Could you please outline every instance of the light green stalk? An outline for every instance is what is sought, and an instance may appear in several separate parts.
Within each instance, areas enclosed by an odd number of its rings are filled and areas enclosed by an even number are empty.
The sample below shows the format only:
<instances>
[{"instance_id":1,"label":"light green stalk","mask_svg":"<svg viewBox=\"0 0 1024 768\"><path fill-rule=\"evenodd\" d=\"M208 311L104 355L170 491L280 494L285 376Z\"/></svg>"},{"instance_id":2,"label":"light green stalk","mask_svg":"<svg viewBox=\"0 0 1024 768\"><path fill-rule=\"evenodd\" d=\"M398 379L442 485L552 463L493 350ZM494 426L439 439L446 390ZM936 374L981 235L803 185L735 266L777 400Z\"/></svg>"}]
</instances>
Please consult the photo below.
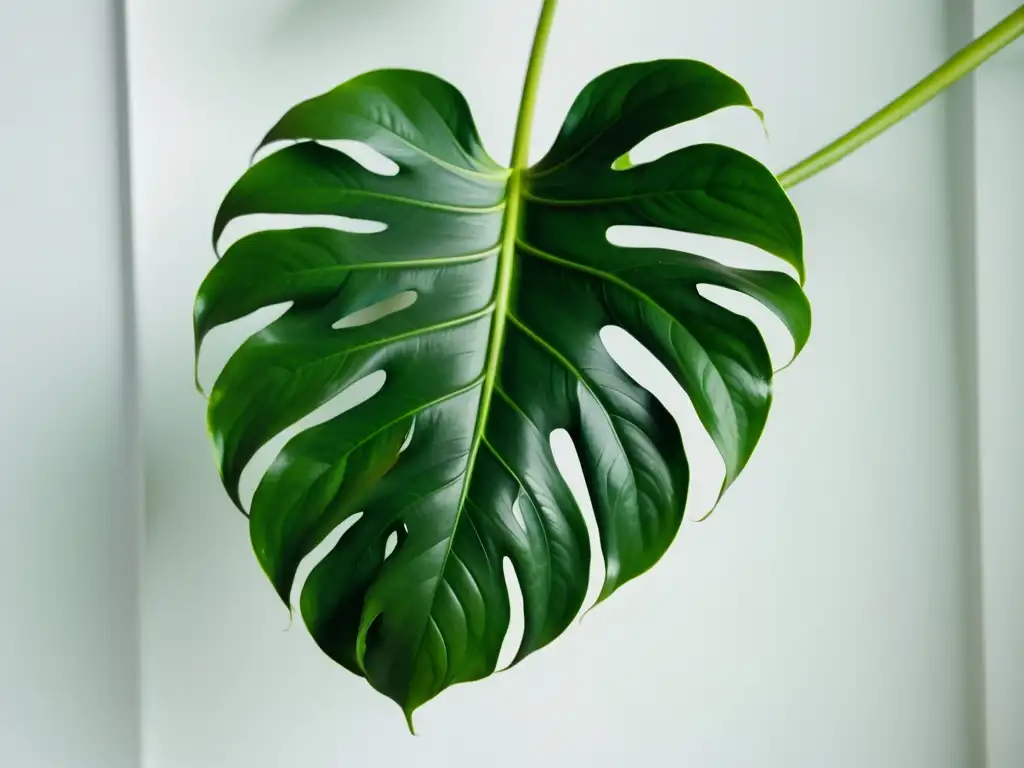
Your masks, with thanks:
<instances>
[{"instance_id":1,"label":"light green stalk","mask_svg":"<svg viewBox=\"0 0 1024 768\"><path fill-rule=\"evenodd\" d=\"M511 164L513 170L527 168L529 161L529 154L533 120L540 77L557 3L557 0L544 0L534 39L523 88L515 133Z\"/></svg>"},{"instance_id":2,"label":"light green stalk","mask_svg":"<svg viewBox=\"0 0 1024 768\"><path fill-rule=\"evenodd\" d=\"M786 188L792 187L826 169L893 126L926 104L951 85L1024 33L1024 4L994 27L958 52L945 63L892 102L842 136L804 160L778 175L779 181Z\"/></svg>"}]
</instances>

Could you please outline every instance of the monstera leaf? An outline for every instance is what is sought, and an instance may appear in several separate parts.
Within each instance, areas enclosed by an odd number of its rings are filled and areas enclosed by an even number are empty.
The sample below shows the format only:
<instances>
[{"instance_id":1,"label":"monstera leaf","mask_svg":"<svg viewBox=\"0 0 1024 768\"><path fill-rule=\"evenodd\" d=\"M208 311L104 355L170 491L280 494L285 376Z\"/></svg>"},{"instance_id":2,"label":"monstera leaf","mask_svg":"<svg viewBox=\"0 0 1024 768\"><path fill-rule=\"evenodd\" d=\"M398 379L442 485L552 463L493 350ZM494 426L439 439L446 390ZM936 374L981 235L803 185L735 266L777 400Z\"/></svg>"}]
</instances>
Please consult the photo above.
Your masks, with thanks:
<instances>
[{"instance_id":1,"label":"monstera leaf","mask_svg":"<svg viewBox=\"0 0 1024 768\"><path fill-rule=\"evenodd\" d=\"M802 276L802 237L797 215L774 176L752 158L724 146L703 143L634 167L621 158L650 133L750 100L741 85L707 65L674 59L628 65L599 76L576 99L550 152L533 168L503 168L485 153L465 100L453 86L422 71L384 70L363 75L289 110L262 142L284 144L251 167L230 190L215 220L215 242L230 221L251 214L325 214L382 222L384 230L369 234L314 226L251 233L226 250L200 287L194 315L197 350L209 330L271 304L293 302L282 316L241 344L209 393L208 422L225 488L239 508L239 474L263 444L371 373L385 371L384 387L366 402L292 437L263 477L251 502L249 527L256 556L286 604L300 563L336 527L359 516L311 572L301 591L301 614L322 651L399 703L407 715L447 687L492 674L511 617L502 561L510 560L523 593L524 628L517 661L554 640L579 613L587 589L590 557L604 557L606 577L600 599L656 564L680 528L690 477L678 427L664 407L617 366L600 339L602 328L621 327L651 351L681 384L726 463L726 485L743 469L763 429L771 398L772 367L762 337L750 321L701 296L699 285L722 286L755 298L782 319L801 348L810 332L809 305L785 263ZM638 225L730 238L778 256L781 271L748 271L675 250L617 247L606 236L614 225ZM565 429L576 445L599 529L601 553L591 552L585 519L554 462L549 436ZM360 141L393 161L398 173L378 174L323 141ZM416 301L371 323L338 322L397 294L414 295Z\"/></svg>"}]
</instances>

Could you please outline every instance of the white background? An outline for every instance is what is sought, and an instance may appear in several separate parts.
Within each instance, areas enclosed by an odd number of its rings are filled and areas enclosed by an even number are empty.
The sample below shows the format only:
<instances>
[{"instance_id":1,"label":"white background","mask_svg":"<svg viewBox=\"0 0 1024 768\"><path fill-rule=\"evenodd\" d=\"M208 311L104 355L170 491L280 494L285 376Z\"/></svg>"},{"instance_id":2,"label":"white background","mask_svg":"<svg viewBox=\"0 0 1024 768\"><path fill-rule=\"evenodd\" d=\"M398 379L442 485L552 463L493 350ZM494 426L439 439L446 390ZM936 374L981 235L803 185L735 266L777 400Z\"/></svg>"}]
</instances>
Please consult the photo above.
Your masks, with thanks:
<instances>
[{"instance_id":1,"label":"white background","mask_svg":"<svg viewBox=\"0 0 1024 768\"><path fill-rule=\"evenodd\" d=\"M985 690L989 762L991 768L1024 764L1024 616L1022 596L1024 589L1024 445L1024 415L1020 383L1024 378L1024 320L1020 317L1018 292L1024 285L1024 251L1020 241L1021 215L1024 205L1024 145L1020 140L1024 117L1024 45L1020 40L978 73L976 88L976 215L978 370L980 498L982 545ZM1014 9L1015 0L980 0L975 15L977 33Z\"/></svg>"},{"instance_id":2,"label":"white background","mask_svg":"<svg viewBox=\"0 0 1024 768\"><path fill-rule=\"evenodd\" d=\"M140 731L138 618L139 476L134 421L130 255L126 247L127 165L118 3L93 0L0 0L0 475L0 583L4 584L3 617L0 621L0 766L15 768L129 768L138 765Z\"/></svg>"},{"instance_id":3,"label":"white background","mask_svg":"<svg viewBox=\"0 0 1024 768\"><path fill-rule=\"evenodd\" d=\"M592 765L955 768L985 766L1012 768L1024 762L1024 628L1019 610L1024 540L1020 403L1019 230L1024 52L1020 44L985 66L973 87L939 100L865 149L792 193L803 220L815 331L806 353L780 377L769 427L749 467L708 522L688 525L659 566L513 671L447 692L416 715L420 737L409 737L397 707L319 654L297 620L293 627L251 554L246 528L219 486L204 429L204 402L192 387L190 312L195 289L213 260L208 234L218 200L243 169L255 140L288 106L369 68L407 65L444 75L466 93L492 155L506 157L537 3L499 0L128 0L136 326L123 298L130 270L122 255L126 187L119 155L117 30L111 2L16 0L0 8L0 104L14 116L0 123L6 182L0 186L3 351L22 376L0 380L3 581L17 586L0 642L0 764L20 766L132 766L151 768L315 768L348 764L446 766ZM542 85L534 156L547 147L578 88L598 72L625 61L663 57L702 58L742 81L767 115L770 144L742 117L726 116L712 126L781 170L875 109L1014 7L1005 0L828 1L562 0ZM141 428L145 478L141 686L137 675L132 360L124 332L137 331L141 372Z\"/></svg>"}]
</instances>

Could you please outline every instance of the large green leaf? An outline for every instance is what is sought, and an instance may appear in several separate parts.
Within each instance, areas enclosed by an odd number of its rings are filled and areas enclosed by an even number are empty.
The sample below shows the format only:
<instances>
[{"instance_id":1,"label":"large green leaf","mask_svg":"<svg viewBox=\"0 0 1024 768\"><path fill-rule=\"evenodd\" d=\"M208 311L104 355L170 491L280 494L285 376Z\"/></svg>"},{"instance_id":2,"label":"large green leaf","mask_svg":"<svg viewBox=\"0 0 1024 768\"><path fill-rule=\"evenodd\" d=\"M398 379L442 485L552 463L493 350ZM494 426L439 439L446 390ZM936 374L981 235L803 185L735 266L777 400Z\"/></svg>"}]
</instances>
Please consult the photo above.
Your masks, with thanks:
<instances>
[{"instance_id":1,"label":"large green leaf","mask_svg":"<svg viewBox=\"0 0 1024 768\"><path fill-rule=\"evenodd\" d=\"M262 142L289 142L251 167L231 189L216 218L214 240L234 218L261 213L336 215L384 223L385 230L369 235L315 226L253 233L230 246L202 284L195 306L196 352L209 330L271 304L293 302L285 314L243 343L219 375L210 394L208 422L225 488L238 506L240 472L267 441L374 371L387 374L382 390L367 401L290 439L259 484L250 509L250 535L259 561L287 604L299 562L343 522L360 516L312 571L301 591L301 615L325 653L399 703L407 715L448 686L492 673L511 617L502 561L509 558L522 589L525 625L517 661L555 639L582 609L591 556L604 556L606 576L601 599L652 566L670 545L681 523L689 482L688 461L677 425L663 406L616 365L598 335L606 326L620 326L647 347L680 383L726 462L726 485L743 469L762 431L771 399L772 368L762 336L750 321L701 296L698 285L722 286L752 296L782 319L801 349L811 326L808 302L784 264L802 274L802 234L795 211L771 172L741 152L711 143L688 147L626 170L620 158L651 133L749 100L742 86L703 63L678 60L632 64L601 75L579 94L549 155L530 170L504 170L484 152L467 105L455 87L429 74L400 70L371 71L290 110ZM675 250L617 247L605 235L613 225L640 225L722 237L751 244L779 257L780 271L748 271ZM565 428L576 445L599 529L602 553L591 553L586 523L553 458L549 435ZM395 175L372 173L349 155L320 143L331 139L364 142L399 166ZM415 303L372 322L338 327L340 319L403 292L415 292ZM389 555L385 544L394 533L399 543Z\"/></svg>"}]
</instances>

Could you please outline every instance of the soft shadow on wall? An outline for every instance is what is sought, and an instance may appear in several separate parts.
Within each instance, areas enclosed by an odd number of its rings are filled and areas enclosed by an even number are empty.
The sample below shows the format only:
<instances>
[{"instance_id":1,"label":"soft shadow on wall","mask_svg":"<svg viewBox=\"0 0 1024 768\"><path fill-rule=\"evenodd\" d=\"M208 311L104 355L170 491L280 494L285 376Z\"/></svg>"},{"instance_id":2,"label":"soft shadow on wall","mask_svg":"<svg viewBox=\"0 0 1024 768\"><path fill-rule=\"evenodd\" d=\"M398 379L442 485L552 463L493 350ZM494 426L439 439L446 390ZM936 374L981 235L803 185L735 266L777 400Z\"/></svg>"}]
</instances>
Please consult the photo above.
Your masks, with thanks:
<instances>
[{"instance_id":1,"label":"soft shadow on wall","mask_svg":"<svg viewBox=\"0 0 1024 768\"><path fill-rule=\"evenodd\" d=\"M419 15L429 7L433 13L451 4L444 0L431 2L424 0L284 0L281 4L281 11L274 17L272 26L268 30L268 38L273 39L301 38L320 33L336 35L341 31L360 31L387 25L398 16Z\"/></svg>"}]
</instances>

